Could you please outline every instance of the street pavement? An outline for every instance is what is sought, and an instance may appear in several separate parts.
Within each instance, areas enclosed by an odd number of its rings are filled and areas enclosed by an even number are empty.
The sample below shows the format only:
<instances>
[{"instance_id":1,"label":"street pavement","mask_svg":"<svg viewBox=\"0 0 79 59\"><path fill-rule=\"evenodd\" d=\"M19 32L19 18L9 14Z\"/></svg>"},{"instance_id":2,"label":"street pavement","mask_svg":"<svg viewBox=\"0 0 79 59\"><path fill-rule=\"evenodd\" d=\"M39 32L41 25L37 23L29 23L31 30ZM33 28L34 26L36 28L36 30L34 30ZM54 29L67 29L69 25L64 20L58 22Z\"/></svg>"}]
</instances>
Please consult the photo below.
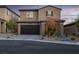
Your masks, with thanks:
<instances>
[{"instance_id":1,"label":"street pavement","mask_svg":"<svg viewBox=\"0 0 79 59\"><path fill-rule=\"evenodd\" d=\"M79 45L63 44L55 43L44 42L36 41L22 40L0 40L0 54L79 54Z\"/></svg>"}]
</instances>

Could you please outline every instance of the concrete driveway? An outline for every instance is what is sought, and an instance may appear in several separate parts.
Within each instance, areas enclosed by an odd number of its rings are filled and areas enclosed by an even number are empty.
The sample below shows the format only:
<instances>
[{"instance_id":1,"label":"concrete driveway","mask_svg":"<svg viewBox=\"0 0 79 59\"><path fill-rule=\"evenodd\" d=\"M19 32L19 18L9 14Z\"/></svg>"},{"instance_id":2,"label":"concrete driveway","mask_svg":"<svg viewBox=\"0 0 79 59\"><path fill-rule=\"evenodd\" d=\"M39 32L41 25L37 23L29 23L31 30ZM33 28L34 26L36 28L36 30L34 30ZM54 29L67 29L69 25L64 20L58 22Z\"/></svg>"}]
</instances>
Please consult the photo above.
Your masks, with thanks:
<instances>
[{"instance_id":1,"label":"concrete driveway","mask_svg":"<svg viewBox=\"0 0 79 59\"><path fill-rule=\"evenodd\" d=\"M41 39L41 36L39 35L18 35L6 34L0 34L0 40L28 40L26 39L33 40L37 40ZM9 38L8 39L8 37L9 37Z\"/></svg>"},{"instance_id":2,"label":"concrete driveway","mask_svg":"<svg viewBox=\"0 0 79 59\"><path fill-rule=\"evenodd\" d=\"M38 40L40 39L40 35L14 35L16 36L11 36L10 39L16 39L25 40L29 39Z\"/></svg>"}]
</instances>

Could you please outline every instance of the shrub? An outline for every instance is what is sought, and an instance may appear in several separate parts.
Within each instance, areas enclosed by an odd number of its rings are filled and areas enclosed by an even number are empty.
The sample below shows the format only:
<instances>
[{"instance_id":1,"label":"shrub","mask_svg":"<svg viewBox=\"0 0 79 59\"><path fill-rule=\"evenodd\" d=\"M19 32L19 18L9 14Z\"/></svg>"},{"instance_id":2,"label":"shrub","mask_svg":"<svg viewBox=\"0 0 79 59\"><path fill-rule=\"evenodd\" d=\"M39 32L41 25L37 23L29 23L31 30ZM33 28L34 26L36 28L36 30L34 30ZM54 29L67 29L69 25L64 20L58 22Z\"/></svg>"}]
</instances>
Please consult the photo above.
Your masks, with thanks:
<instances>
[{"instance_id":1,"label":"shrub","mask_svg":"<svg viewBox=\"0 0 79 59\"><path fill-rule=\"evenodd\" d=\"M77 38L75 36L69 36L72 41L73 41Z\"/></svg>"},{"instance_id":2,"label":"shrub","mask_svg":"<svg viewBox=\"0 0 79 59\"><path fill-rule=\"evenodd\" d=\"M60 37L59 36L61 35L59 31L55 31L54 36Z\"/></svg>"},{"instance_id":3,"label":"shrub","mask_svg":"<svg viewBox=\"0 0 79 59\"><path fill-rule=\"evenodd\" d=\"M15 20L10 20L10 21L6 23L7 29L11 31L12 33L17 32L17 24Z\"/></svg>"},{"instance_id":4,"label":"shrub","mask_svg":"<svg viewBox=\"0 0 79 59\"><path fill-rule=\"evenodd\" d=\"M54 32L55 32L55 28L53 28L49 26L50 27L45 28L48 30L45 30L44 34L48 36L49 38L49 36L53 36Z\"/></svg>"}]
</instances>

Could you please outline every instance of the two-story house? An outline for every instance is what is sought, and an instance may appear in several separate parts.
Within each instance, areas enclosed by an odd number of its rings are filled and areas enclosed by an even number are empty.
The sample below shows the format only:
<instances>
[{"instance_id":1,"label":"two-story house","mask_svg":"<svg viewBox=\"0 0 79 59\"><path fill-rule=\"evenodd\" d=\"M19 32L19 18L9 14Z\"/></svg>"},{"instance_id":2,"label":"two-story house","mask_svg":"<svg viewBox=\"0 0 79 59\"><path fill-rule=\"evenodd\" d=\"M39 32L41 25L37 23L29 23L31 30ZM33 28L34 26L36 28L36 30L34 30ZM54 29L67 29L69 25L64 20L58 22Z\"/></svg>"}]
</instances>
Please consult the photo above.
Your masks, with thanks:
<instances>
[{"instance_id":1,"label":"two-story house","mask_svg":"<svg viewBox=\"0 0 79 59\"><path fill-rule=\"evenodd\" d=\"M18 34L27 34L34 35L32 34L37 35L39 35L44 33L45 29L46 22L50 21L54 23L55 22L59 24L59 29L61 29L60 25L61 26L60 22L61 24L62 20L60 20L61 9L60 8L48 5L49 6L45 6L37 9L22 9L18 10L20 11L20 20L16 23L18 23ZM61 32L61 31L60 30L60 32Z\"/></svg>"},{"instance_id":2,"label":"two-story house","mask_svg":"<svg viewBox=\"0 0 79 59\"><path fill-rule=\"evenodd\" d=\"M6 27L6 22L8 22L10 20L17 20L18 21L19 19L19 15L17 14L16 13L6 6L0 6L0 33L6 33L7 28Z\"/></svg>"}]
</instances>

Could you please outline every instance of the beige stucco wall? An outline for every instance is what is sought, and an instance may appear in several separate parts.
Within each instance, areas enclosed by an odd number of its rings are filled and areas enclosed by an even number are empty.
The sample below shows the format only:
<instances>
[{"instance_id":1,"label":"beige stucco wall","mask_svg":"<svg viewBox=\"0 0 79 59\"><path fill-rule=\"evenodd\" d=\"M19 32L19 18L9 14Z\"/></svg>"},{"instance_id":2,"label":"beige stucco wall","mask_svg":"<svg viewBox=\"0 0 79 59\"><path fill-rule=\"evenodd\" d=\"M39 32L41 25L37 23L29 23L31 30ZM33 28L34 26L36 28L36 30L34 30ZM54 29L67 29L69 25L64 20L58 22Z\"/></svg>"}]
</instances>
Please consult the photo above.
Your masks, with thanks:
<instances>
[{"instance_id":1,"label":"beige stucco wall","mask_svg":"<svg viewBox=\"0 0 79 59\"><path fill-rule=\"evenodd\" d=\"M28 11L20 11L20 21L37 21L38 19L38 12L37 11L33 11L33 18L29 19L27 16L27 12L30 12Z\"/></svg>"},{"instance_id":2,"label":"beige stucco wall","mask_svg":"<svg viewBox=\"0 0 79 59\"><path fill-rule=\"evenodd\" d=\"M6 31L6 25L5 27L6 23L7 22L1 21L0 22L0 33L5 33Z\"/></svg>"},{"instance_id":3,"label":"beige stucco wall","mask_svg":"<svg viewBox=\"0 0 79 59\"><path fill-rule=\"evenodd\" d=\"M12 12L6 8L0 8L0 18L5 20L7 20L3 22L0 26L1 29L0 29L2 33L5 33L6 31L6 22L12 19L17 19L18 21L19 17ZM9 13L9 14L8 15L8 13Z\"/></svg>"},{"instance_id":4,"label":"beige stucco wall","mask_svg":"<svg viewBox=\"0 0 79 59\"><path fill-rule=\"evenodd\" d=\"M4 8L0 8L0 18L5 19L6 11L6 9Z\"/></svg>"},{"instance_id":5,"label":"beige stucco wall","mask_svg":"<svg viewBox=\"0 0 79 59\"><path fill-rule=\"evenodd\" d=\"M45 29L45 22L42 22L40 26L40 35L44 35Z\"/></svg>"},{"instance_id":6,"label":"beige stucco wall","mask_svg":"<svg viewBox=\"0 0 79 59\"><path fill-rule=\"evenodd\" d=\"M53 16L50 17L53 18L59 18L60 20L60 14L61 10L53 7L48 6L50 7L47 7L39 9L38 14L39 15L38 18L40 21L45 20L46 20L47 15L46 17L46 11L50 10L53 11Z\"/></svg>"},{"instance_id":7,"label":"beige stucco wall","mask_svg":"<svg viewBox=\"0 0 79 59\"><path fill-rule=\"evenodd\" d=\"M1 25L1 31L2 33L6 33L6 22L3 22Z\"/></svg>"},{"instance_id":8,"label":"beige stucco wall","mask_svg":"<svg viewBox=\"0 0 79 59\"><path fill-rule=\"evenodd\" d=\"M52 18L56 18L60 19L61 10L53 7L48 6L50 7L48 7L42 8L37 11L33 11L33 18L32 19L28 19L27 16L27 12L30 12L28 11L20 11L20 21L38 21L45 20L47 18L46 13L46 11L50 10L53 11L53 16L50 17Z\"/></svg>"},{"instance_id":9,"label":"beige stucco wall","mask_svg":"<svg viewBox=\"0 0 79 59\"><path fill-rule=\"evenodd\" d=\"M0 22L0 34L1 32L1 20Z\"/></svg>"},{"instance_id":10,"label":"beige stucco wall","mask_svg":"<svg viewBox=\"0 0 79 59\"><path fill-rule=\"evenodd\" d=\"M7 21L14 18L18 19L19 17L12 12L6 8L0 8L0 18L1 18ZM7 14L8 13L10 14Z\"/></svg>"},{"instance_id":11,"label":"beige stucco wall","mask_svg":"<svg viewBox=\"0 0 79 59\"><path fill-rule=\"evenodd\" d=\"M9 10L7 9L5 9L5 19L6 21L13 20L14 19L15 21L15 19L18 20L19 20L19 16L18 16Z\"/></svg>"}]
</instances>

